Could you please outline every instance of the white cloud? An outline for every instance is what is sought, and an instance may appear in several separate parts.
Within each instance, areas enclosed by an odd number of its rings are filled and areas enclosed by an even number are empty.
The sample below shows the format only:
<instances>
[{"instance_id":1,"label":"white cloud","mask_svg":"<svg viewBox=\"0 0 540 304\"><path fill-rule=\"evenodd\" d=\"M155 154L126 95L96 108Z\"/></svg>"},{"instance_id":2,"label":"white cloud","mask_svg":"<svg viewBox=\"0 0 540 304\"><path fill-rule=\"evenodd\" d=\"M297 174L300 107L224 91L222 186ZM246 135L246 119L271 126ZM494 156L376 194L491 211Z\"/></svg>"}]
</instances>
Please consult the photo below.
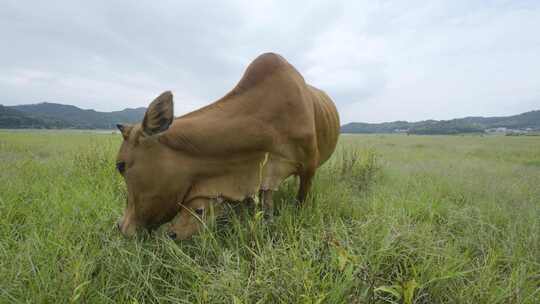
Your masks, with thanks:
<instances>
[{"instance_id":1,"label":"white cloud","mask_svg":"<svg viewBox=\"0 0 540 304\"><path fill-rule=\"evenodd\" d=\"M344 122L357 121L417 120L430 118L443 119L472 115L507 115L540 108L540 36L536 33L540 25L540 4L536 1L328 1L294 2L279 1L187 2L167 1L154 2L58 1L28 3L8 0L0 13L0 35L10 44L0 48L0 104L32 103L47 100L110 111L128 107L144 106L161 91L174 90L178 115L200 107L223 95L237 82L248 63L263 51L279 52L296 66L309 82L327 91L335 100Z\"/></svg>"}]
</instances>

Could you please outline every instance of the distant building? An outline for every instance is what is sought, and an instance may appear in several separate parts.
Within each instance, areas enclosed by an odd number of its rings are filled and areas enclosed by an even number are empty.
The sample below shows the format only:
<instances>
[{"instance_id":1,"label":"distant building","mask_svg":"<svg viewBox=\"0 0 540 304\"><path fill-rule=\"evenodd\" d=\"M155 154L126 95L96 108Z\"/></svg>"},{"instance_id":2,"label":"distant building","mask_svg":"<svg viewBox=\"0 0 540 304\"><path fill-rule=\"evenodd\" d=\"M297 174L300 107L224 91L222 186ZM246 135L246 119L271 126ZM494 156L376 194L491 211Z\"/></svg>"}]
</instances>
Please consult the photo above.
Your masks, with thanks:
<instances>
[{"instance_id":1,"label":"distant building","mask_svg":"<svg viewBox=\"0 0 540 304\"><path fill-rule=\"evenodd\" d=\"M410 130L408 129L394 129L393 132L396 133L406 133Z\"/></svg>"},{"instance_id":2,"label":"distant building","mask_svg":"<svg viewBox=\"0 0 540 304\"><path fill-rule=\"evenodd\" d=\"M529 132L525 130L515 129L507 129L509 130L505 133L508 135L519 135L526 134Z\"/></svg>"},{"instance_id":3,"label":"distant building","mask_svg":"<svg viewBox=\"0 0 540 304\"><path fill-rule=\"evenodd\" d=\"M490 128L485 130L485 132L490 133L505 133L509 130L505 127L499 127L495 128Z\"/></svg>"},{"instance_id":4,"label":"distant building","mask_svg":"<svg viewBox=\"0 0 540 304\"><path fill-rule=\"evenodd\" d=\"M533 131L533 129L532 128L518 129L514 129L503 127L499 127L495 128L490 128L485 130L486 133L507 134L505 135L520 135L529 133Z\"/></svg>"}]
</instances>

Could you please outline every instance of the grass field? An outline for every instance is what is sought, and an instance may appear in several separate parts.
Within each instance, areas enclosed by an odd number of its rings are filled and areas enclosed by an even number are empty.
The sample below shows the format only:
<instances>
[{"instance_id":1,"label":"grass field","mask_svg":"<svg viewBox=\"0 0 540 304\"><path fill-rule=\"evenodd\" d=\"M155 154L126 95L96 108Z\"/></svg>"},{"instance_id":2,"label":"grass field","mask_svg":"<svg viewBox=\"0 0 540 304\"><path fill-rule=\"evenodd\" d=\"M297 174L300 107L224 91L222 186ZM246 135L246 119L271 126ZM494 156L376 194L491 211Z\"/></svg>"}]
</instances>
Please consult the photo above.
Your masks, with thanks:
<instances>
[{"instance_id":1,"label":"grass field","mask_svg":"<svg viewBox=\"0 0 540 304\"><path fill-rule=\"evenodd\" d=\"M241 209L190 241L174 242L165 237L163 229L136 239L125 239L113 227L125 203L125 186L114 168L114 158L120 142L120 135L66 132L2 132L0 136L0 303L56 303L67 302L100 303L442 303L540 303L540 137L464 136L342 136L336 155L319 171L307 206L297 209L292 202L296 188L294 180L287 182L275 196L279 214L272 222L264 221L258 212L248 208Z\"/></svg>"}]
</instances>

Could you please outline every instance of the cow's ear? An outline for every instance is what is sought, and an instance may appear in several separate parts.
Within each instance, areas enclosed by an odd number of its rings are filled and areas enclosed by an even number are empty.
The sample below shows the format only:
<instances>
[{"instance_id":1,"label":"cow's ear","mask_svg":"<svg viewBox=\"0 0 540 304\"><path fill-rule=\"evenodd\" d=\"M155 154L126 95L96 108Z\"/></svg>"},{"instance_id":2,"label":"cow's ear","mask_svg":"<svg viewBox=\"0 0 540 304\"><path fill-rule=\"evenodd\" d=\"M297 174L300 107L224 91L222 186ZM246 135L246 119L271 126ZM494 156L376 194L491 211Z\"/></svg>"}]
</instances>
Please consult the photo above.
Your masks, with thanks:
<instances>
[{"instance_id":1,"label":"cow's ear","mask_svg":"<svg viewBox=\"0 0 540 304\"><path fill-rule=\"evenodd\" d=\"M130 133L133 127L132 125L122 124L116 124L116 126L119 130L121 133L124 140L128 140L129 136Z\"/></svg>"},{"instance_id":2,"label":"cow's ear","mask_svg":"<svg viewBox=\"0 0 540 304\"><path fill-rule=\"evenodd\" d=\"M153 135L164 131L168 129L174 118L173 94L169 91L166 91L160 95L154 100L150 104L145 114L142 125L143 131L146 135Z\"/></svg>"}]
</instances>

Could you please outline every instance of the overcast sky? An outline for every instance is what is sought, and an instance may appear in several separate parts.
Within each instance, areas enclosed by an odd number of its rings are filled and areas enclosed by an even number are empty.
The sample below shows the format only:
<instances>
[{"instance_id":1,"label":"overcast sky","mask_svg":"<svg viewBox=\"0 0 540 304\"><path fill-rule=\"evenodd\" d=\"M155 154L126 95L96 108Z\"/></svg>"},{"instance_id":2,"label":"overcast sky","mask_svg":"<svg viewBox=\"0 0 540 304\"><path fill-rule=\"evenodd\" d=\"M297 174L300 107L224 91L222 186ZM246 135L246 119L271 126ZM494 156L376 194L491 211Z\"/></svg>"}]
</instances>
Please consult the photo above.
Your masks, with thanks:
<instances>
[{"instance_id":1,"label":"overcast sky","mask_svg":"<svg viewBox=\"0 0 540 304\"><path fill-rule=\"evenodd\" d=\"M47 101L64 103L105 111L144 106L162 91L172 90L175 96L176 115L180 115L216 100L233 87L251 60L261 53L271 51L281 54L301 72L308 82L324 90L335 100L343 123L354 121L375 122L399 120L447 119L475 115L509 115L540 108L540 1L490 1L486 0L440 1L308 1L211 1L37 1L3 0L0 6L0 104L9 105Z\"/></svg>"}]
</instances>

